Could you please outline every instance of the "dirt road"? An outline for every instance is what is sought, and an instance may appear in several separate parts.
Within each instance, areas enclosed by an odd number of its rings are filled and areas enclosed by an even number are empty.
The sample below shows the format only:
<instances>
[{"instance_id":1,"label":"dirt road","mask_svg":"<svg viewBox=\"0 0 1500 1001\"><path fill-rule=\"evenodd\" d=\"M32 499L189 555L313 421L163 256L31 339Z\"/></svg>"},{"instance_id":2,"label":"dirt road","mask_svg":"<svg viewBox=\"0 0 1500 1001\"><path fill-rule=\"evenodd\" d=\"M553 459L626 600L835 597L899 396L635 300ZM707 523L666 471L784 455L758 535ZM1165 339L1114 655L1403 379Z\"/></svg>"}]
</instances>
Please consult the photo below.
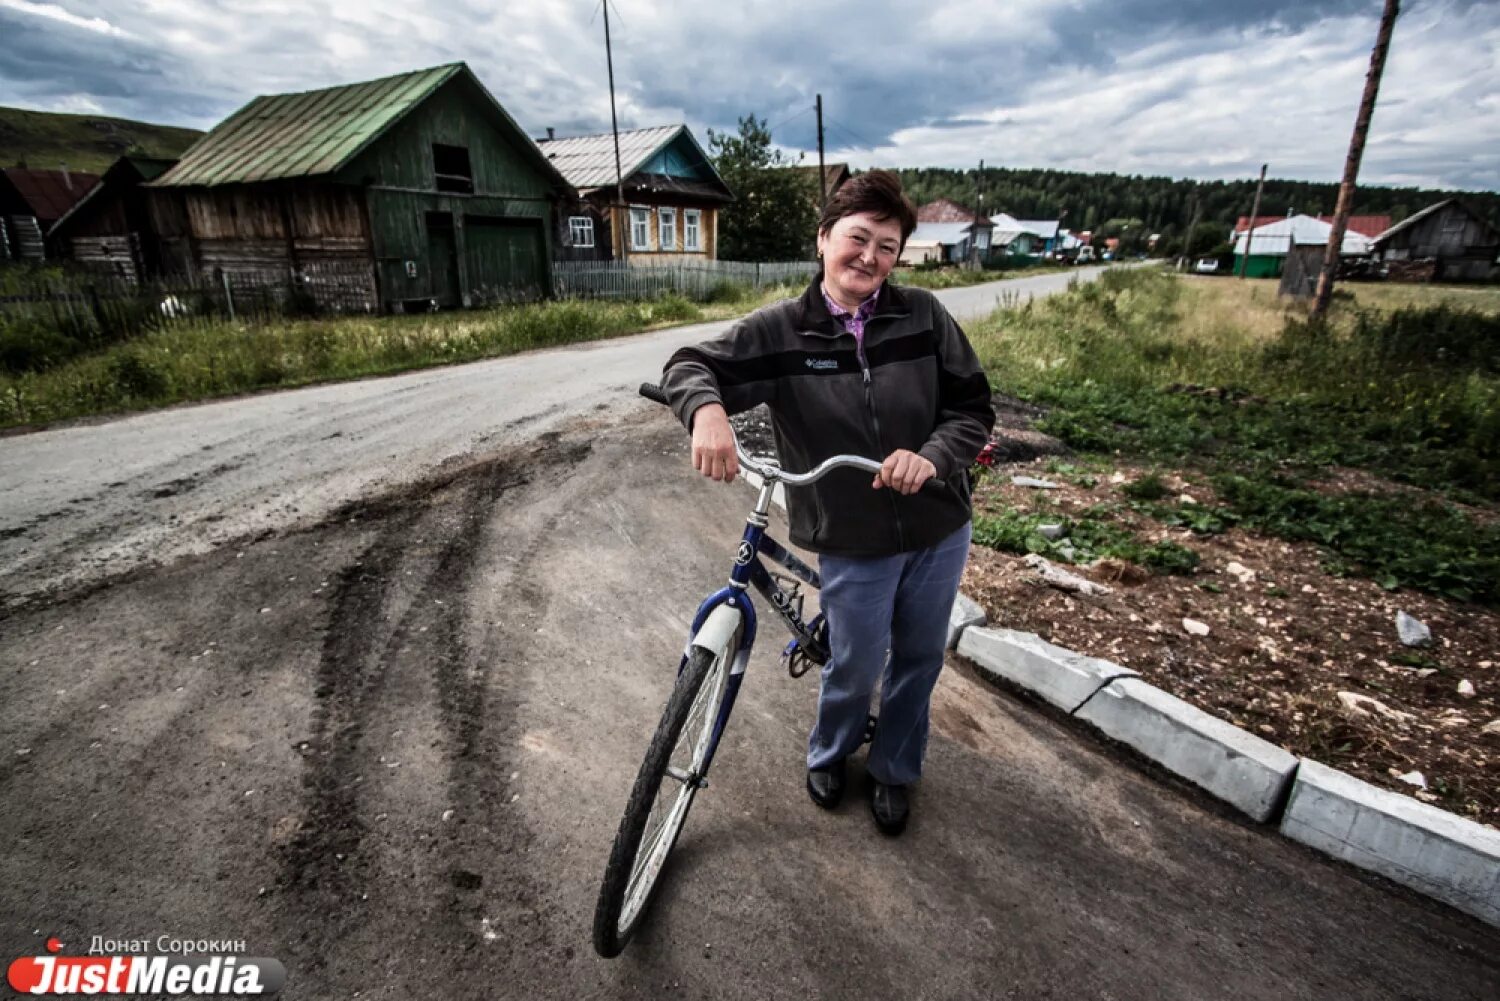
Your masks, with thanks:
<instances>
[{"instance_id":1,"label":"dirt road","mask_svg":"<svg viewBox=\"0 0 1500 1001\"><path fill-rule=\"evenodd\" d=\"M317 523L340 506L376 492L416 483L443 466L531 438L561 421L601 410L617 416L636 406L635 386L659 378L662 364L677 347L707 338L730 325L720 322L470 364L164 410L113 420L0 438L0 610L35 593L59 591L186 555L206 553L241 538ZM1043 296L1064 289L1071 278L1090 279L1103 269L1084 269L940 292L939 296L961 321L988 314L1002 297Z\"/></svg>"},{"instance_id":2,"label":"dirt road","mask_svg":"<svg viewBox=\"0 0 1500 1001\"><path fill-rule=\"evenodd\" d=\"M0 949L9 957L38 953L49 934L82 951L91 936L246 940L250 951L286 964L286 998L821 998L1494 998L1500 989L1500 935L1439 907L1319 860L1117 760L1061 723L994 691L954 665L939 687L929 765L912 828L896 842L877 835L858 796L833 815L814 809L802 788L802 754L816 683L788 679L774 661L780 637L765 634L723 748L642 935L618 961L597 960L588 945L591 910L613 829L663 700L695 601L724 575L750 491L703 482L687 470L686 439L664 412L638 403L625 417L570 421L526 445L479 453L425 482L342 508L318 524L180 560L61 601L12 610L0 624L0 844Z\"/></svg>"}]
</instances>

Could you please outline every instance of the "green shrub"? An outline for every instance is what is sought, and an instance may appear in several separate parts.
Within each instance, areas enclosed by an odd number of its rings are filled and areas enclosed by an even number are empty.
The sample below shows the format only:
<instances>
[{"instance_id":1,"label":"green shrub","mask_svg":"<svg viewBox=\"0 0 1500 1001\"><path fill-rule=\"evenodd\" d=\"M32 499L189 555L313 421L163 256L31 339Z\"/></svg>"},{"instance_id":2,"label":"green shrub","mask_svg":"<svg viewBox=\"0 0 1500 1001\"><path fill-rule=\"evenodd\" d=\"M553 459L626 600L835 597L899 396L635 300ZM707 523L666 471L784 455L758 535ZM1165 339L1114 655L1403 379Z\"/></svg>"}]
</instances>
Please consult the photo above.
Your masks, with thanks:
<instances>
[{"instance_id":1,"label":"green shrub","mask_svg":"<svg viewBox=\"0 0 1500 1001\"><path fill-rule=\"evenodd\" d=\"M130 350L114 356L110 361L107 369L109 376L120 395L141 400L153 400L165 396L169 387L169 382L165 374L148 358L138 351Z\"/></svg>"}]
</instances>

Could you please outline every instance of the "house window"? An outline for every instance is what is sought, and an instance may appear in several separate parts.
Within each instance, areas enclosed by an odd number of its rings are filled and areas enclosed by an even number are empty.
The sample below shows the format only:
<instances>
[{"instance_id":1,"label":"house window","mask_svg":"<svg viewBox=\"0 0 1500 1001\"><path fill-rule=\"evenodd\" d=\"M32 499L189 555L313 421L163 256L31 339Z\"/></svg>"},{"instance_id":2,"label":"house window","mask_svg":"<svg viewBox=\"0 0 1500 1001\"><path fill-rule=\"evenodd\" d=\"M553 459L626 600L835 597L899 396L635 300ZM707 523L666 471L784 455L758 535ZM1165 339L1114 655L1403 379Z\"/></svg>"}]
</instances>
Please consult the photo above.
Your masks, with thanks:
<instances>
[{"instance_id":1,"label":"house window","mask_svg":"<svg viewBox=\"0 0 1500 1001\"><path fill-rule=\"evenodd\" d=\"M650 214L647 208L631 207L630 212L631 251L650 251L649 238Z\"/></svg>"},{"instance_id":2,"label":"house window","mask_svg":"<svg viewBox=\"0 0 1500 1001\"><path fill-rule=\"evenodd\" d=\"M473 176L467 147L433 143L432 150L436 189L441 192L473 194L474 190Z\"/></svg>"},{"instance_id":3,"label":"house window","mask_svg":"<svg viewBox=\"0 0 1500 1001\"><path fill-rule=\"evenodd\" d=\"M676 250L676 208L663 207L658 209L659 246L662 251Z\"/></svg>"},{"instance_id":4,"label":"house window","mask_svg":"<svg viewBox=\"0 0 1500 1001\"><path fill-rule=\"evenodd\" d=\"M692 252L701 251L701 210L695 209L684 209L684 250Z\"/></svg>"},{"instance_id":5,"label":"house window","mask_svg":"<svg viewBox=\"0 0 1500 1001\"><path fill-rule=\"evenodd\" d=\"M575 248L593 248L594 241L593 218L586 216L571 216L569 220L569 226L571 245Z\"/></svg>"}]
</instances>

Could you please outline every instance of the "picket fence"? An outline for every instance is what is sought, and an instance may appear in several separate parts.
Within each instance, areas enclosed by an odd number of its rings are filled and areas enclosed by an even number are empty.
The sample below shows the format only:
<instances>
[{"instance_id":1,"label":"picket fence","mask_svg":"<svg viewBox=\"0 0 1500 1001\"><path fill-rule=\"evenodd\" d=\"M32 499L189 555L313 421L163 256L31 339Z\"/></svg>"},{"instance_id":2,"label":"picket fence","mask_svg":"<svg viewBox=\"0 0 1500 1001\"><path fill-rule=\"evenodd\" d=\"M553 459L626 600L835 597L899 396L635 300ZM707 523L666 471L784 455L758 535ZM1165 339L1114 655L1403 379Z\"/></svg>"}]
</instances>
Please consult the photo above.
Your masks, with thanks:
<instances>
[{"instance_id":1,"label":"picket fence","mask_svg":"<svg viewBox=\"0 0 1500 1001\"><path fill-rule=\"evenodd\" d=\"M747 262L705 260L670 264L640 265L617 261L587 261L555 262L553 266L554 292L558 298L603 298L644 299L675 292L691 299L704 299L729 286L740 286L758 289L775 285L804 282L817 270L817 263L809 261L777 262Z\"/></svg>"}]
</instances>

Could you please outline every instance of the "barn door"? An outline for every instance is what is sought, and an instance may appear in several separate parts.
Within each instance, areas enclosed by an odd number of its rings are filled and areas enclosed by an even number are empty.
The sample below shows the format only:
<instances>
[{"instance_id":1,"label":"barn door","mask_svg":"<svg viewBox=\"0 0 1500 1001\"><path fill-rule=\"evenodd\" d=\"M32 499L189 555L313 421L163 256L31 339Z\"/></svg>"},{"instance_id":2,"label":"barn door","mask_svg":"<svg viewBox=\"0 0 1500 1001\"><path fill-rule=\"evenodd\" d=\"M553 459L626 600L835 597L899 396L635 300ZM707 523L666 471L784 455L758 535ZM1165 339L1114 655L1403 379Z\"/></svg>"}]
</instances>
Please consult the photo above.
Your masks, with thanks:
<instances>
[{"instance_id":1,"label":"barn door","mask_svg":"<svg viewBox=\"0 0 1500 1001\"><path fill-rule=\"evenodd\" d=\"M452 214L444 212L427 212L426 217L427 243L427 263L431 273L430 294L440 307L456 307L459 303L459 282L457 248Z\"/></svg>"},{"instance_id":2,"label":"barn door","mask_svg":"<svg viewBox=\"0 0 1500 1001\"><path fill-rule=\"evenodd\" d=\"M547 291L544 268L548 267L543 229L537 220L467 215L465 219L465 242L470 299L476 304L538 299Z\"/></svg>"}]
</instances>

